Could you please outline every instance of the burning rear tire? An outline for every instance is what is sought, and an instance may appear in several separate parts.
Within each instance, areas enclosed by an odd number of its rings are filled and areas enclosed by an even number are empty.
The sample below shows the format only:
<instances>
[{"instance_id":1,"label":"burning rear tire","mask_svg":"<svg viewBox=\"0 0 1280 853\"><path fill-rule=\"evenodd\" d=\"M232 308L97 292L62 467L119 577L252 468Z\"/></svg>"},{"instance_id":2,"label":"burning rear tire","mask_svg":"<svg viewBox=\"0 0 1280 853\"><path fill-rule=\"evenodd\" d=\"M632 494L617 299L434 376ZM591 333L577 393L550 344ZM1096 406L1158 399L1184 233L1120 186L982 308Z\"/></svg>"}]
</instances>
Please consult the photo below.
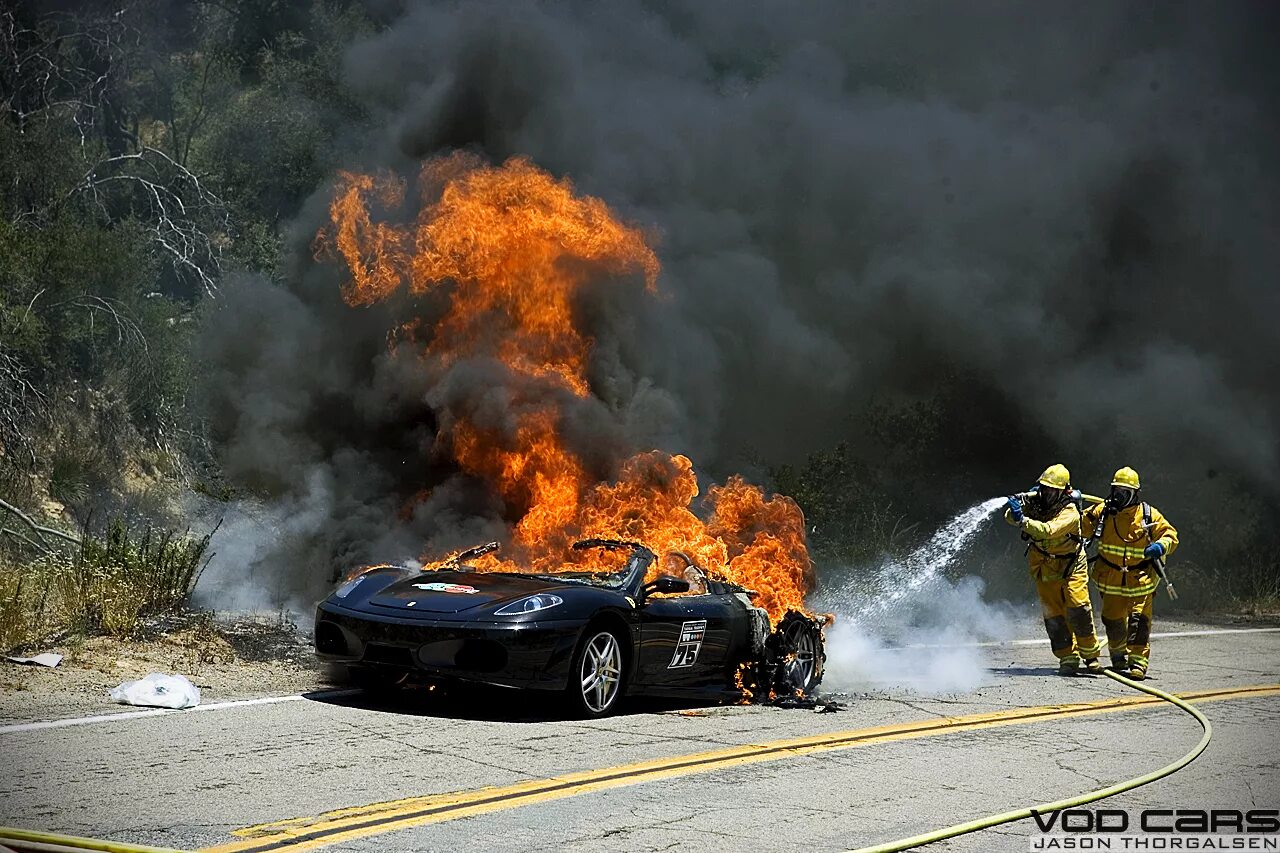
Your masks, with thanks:
<instances>
[{"instance_id":1,"label":"burning rear tire","mask_svg":"<svg viewBox=\"0 0 1280 853\"><path fill-rule=\"evenodd\" d=\"M620 702L625 682L626 657L621 640L613 630L589 626L585 632L571 664L566 696L571 711L577 716L589 718L603 717L613 712Z\"/></svg>"},{"instance_id":2,"label":"burning rear tire","mask_svg":"<svg viewBox=\"0 0 1280 853\"><path fill-rule=\"evenodd\" d=\"M821 681L825 662L825 653L821 625L815 620L793 611L785 616L769 641L774 662L773 690L777 696L806 696L812 693Z\"/></svg>"}]
</instances>

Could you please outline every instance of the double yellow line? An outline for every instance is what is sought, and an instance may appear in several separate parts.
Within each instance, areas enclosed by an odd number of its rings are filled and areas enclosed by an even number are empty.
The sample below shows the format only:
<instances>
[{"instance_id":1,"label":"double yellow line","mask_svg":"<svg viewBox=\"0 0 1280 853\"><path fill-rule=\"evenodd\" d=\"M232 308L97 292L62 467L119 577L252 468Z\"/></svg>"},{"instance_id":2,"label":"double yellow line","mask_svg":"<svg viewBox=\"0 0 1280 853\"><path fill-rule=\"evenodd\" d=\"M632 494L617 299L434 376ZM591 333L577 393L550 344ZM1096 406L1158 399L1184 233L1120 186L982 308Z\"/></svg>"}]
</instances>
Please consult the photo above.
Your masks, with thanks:
<instances>
[{"instance_id":1,"label":"double yellow line","mask_svg":"<svg viewBox=\"0 0 1280 853\"><path fill-rule=\"evenodd\" d=\"M280 850L297 851L313 849L380 834L614 788L826 751L973 730L1140 709L1163 704L1159 698L1144 696L1051 706L1045 706L929 720L748 745L586 771L505 786L409 798L334 811L319 815L248 827L235 832L239 840L207 849L203 853L263 853ZM1184 693L1181 697L1194 703L1280 695L1280 685L1255 686Z\"/></svg>"}]
</instances>

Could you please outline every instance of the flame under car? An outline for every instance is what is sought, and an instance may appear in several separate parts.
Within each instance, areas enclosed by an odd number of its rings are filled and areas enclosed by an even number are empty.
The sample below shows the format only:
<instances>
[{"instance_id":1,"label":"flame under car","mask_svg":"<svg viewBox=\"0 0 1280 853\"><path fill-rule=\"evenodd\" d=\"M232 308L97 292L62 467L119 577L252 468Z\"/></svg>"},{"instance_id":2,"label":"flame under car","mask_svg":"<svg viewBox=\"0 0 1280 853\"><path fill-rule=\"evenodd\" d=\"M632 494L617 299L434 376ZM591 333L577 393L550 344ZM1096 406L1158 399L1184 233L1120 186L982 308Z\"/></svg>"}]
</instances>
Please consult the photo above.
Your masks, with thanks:
<instances>
[{"instance_id":1,"label":"flame under car","mask_svg":"<svg viewBox=\"0 0 1280 853\"><path fill-rule=\"evenodd\" d=\"M629 694L739 701L745 696L802 695L812 692L821 680L825 658L821 620L792 610L773 628L766 611L753 605L751 591L709 576L690 563L679 578L668 574L644 582L657 557L642 544L591 538L574 544L575 553L609 552L623 559L620 568L536 574L476 571L465 562L497 547L493 543L473 549L430 572L402 566L378 566L354 575L318 606L315 633L316 654L323 660L347 664L357 682L375 690L412 679L475 682L512 688L563 692L573 712L588 717L608 715Z\"/></svg>"}]
</instances>

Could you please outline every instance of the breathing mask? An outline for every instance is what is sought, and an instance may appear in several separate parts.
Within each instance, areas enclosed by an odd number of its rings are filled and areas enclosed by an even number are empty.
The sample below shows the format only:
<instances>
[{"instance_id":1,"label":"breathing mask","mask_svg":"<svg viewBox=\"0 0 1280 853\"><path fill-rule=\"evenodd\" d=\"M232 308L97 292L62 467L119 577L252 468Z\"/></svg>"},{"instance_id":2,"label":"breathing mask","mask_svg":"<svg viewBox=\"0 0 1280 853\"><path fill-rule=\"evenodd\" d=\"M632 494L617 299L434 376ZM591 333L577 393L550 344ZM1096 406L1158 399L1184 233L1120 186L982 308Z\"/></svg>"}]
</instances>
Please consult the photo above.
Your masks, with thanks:
<instances>
[{"instance_id":1,"label":"breathing mask","mask_svg":"<svg viewBox=\"0 0 1280 853\"><path fill-rule=\"evenodd\" d=\"M1123 486L1113 486L1106 500L1106 507L1109 511L1114 512L1124 509L1132 505L1136 501L1137 495L1137 490Z\"/></svg>"}]
</instances>

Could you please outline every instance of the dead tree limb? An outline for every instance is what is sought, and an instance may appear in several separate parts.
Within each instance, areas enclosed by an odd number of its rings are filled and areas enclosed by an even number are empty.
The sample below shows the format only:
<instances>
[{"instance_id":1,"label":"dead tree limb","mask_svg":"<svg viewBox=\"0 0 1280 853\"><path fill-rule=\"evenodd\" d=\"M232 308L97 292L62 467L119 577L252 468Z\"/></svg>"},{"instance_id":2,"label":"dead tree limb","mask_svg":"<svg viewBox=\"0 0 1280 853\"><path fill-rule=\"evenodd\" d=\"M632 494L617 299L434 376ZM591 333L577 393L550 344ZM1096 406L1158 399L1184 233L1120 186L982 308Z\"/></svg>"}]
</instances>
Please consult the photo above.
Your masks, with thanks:
<instances>
[{"instance_id":1,"label":"dead tree limb","mask_svg":"<svg viewBox=\"0 0 1280 853\"><path fill-rule=\"evenodd\" d=\"M157 253L169 261L178 277L194 281L207 296L216 296L222 270L221 253L232 227L225 204L185 163L195 131L205 119L204 101L212 59L207 60L198 95L200 102L182 148L175 146L174 157L142 143L135 134L121 125L119 87L140 39L134 3L125 2L107 14L48 14L32 21L10 9L0 9L0 114L9 114L21 135L35 122L73 122L79 133L86 171L66 192L14 215L13 222L41 227L56 210L74 198L84 198L107 223L134 216L144 226Z\"/></svg>"},{"instance_id":2,"label":"dead tree limb","mask_svg":"<svg viewBox=\"0 0 1280 853\"><path fill-rule=\"evenodd\" d=\"M22 542L32 547L38 551L43 555L48 555L54 552L41 542L32 539L17 530L9 528L0 528L0 536L9 536Z\"/></svg>"},{"instance_id":3,"label":"dead tree limb","mask_svg":"<svg viewBox=\"0 0 1280 853\"><path fill-rule=\"evenodd\" d=\"M38 524L30 515L0 498L0 510L5 510L24 523L40 540L49 551L47 537L51 536L77 546L81 545L81 539L58 529Z\"/></svg>"},{"instance_id":4,"label":"dead tree limb","mask_svg":"<svg viewBox=\"0 0 1280 853\"><path fill-rule=\"evenodd\" d=\"M144 332L136 320L118 300L94 295L86 295L50 304L51 309L70 306L104 314L114 322L117 334L117 343L122 344L129 340L139 346L144 353L149 355L149 346Z\"/></svg>"},{"instance_id":5,"label":"dead tree limb","mask_svg":"<svg viewBox=\"0 0 1280 853\"><path fill-rule=\"evenodd\" d=\"M48 14L29 26L10 8L0 12L0 108L12 116L20 134L24 132L30 122L42 119L69 117L79 132L83 146L101 119L103 105L117 69L116 59L126 42L137 42L140 36L129 15L119 8L97 15Z\"/></svg>"},{"instance_id":6,"label":"dead tree limb","mask_svg":"<svg viewBox=\"0 0 1280 853\"><path fill-rule=\"evenodd\" d=\"M207 296L216 297L217 281L221 274L221 251L216 233L227 234L230 230L229 218L223 201L207 187L196 174L163 151L143 145L137 152L105 158L92 166L66 196L81 195L89 199L105 216L110 217L103 195L113 184L136 189L146 208L146 215L139 218L146 224L151 239L170 260L176 269L196 277Z\"/></svg>"},{"instance_id":7,"label":"dead tree limb","mask_svg":"<svg viewBox=\"0 0 1280 853\"><path fill-rule=\"evenodd\" d=\"M38 421L48 409L48 399L27 377L27 370L20 359L0 346L0 443L9 449L20 451L34 467L37 460L30 438L30 426Z\"/></svg>"}]
</instances>

